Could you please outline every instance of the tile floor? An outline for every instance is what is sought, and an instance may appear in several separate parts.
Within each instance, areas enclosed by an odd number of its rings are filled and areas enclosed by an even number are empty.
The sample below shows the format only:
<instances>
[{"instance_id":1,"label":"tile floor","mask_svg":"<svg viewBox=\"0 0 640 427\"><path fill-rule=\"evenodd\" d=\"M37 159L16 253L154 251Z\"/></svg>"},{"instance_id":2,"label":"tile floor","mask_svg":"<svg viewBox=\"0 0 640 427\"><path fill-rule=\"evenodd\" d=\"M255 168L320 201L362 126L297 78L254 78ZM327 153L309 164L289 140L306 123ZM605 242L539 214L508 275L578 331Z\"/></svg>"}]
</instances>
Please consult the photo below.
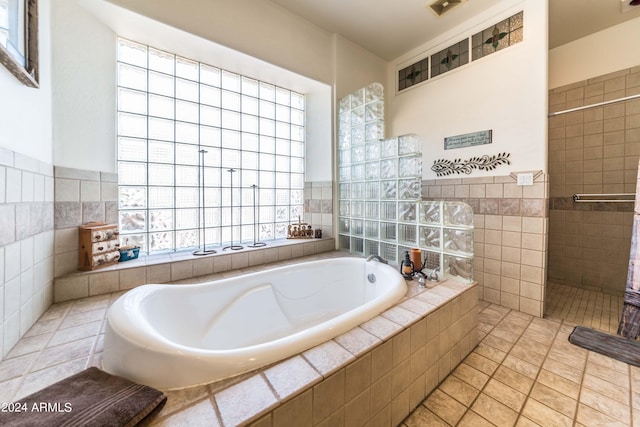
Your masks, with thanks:
<instances>
[{"instance_id":1,"label":"tile floor","mask_svg":"<svg viewBox=\"0 0 640 427\"><path fill-rule=\"evenodd\" d=\"M572 345L566 340L574 325L581 324L614 333L623 298L551 284L547 289L548 315L543 319L487 303L481 303L480 323L481 343L403 423L402 427L451 425L464 426L572 426L640 426L640 370ZM0 402L10 402L90 366L100 366L105 317L108 307L121 293L114 293L52 305L0 364ZM205 403L214 390L206 386L168 393L169 401L153 424L160 425L207 425L213 415L211 405Z\"/></svg>"},{"instance_id":2,"label":"tile floor","mask_svg":"<svg viewBox=\"0 0 640 427\"><path fill-rule=\"evenodd\" d=\"M611 296L561 285L550 284L547 288L547 315L543 319L483 302L479 316L481 340L478 346L403 423L403 427L436 426L640 426L640 369L572 345L568 341L568 336L576 323L612 333L616 331L623 298Z\"/></svg>"}]
</instances>

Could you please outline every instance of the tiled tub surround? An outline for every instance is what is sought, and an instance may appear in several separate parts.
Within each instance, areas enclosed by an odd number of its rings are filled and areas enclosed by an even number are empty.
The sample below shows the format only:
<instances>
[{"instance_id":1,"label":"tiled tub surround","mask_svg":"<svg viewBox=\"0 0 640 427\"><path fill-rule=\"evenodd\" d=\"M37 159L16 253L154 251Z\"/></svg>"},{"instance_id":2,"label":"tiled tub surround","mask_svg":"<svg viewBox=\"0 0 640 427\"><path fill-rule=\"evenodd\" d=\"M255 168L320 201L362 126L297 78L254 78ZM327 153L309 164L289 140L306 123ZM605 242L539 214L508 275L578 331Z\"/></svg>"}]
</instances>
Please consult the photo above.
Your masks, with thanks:
<instances>
[{"instance_id":1,"label":"tiled tub surround","mask_svg":"<svg viewBox=\"0 0 640 427\"><path fill-rule=\"evenodd\" d=\"M423 200L455 200L465 202L472 207L474 214L474 279L478 282L482 300L536 316L542 317L544 308L544 290L546 279L547 244L546 240L548 225L547 203L548 193L548 175L540 174L531 186L518 186L513 176L443 179L422 181L422 192Z\"/></svg>"},{"instance_id":2,"label":"tiled tub surround","mask_svg":"<svg viewBox=\"0 0 640 427\"><path fill-rule=\"evenodd\" d=\"M314 229L321 229L323 237L329 237L333 236L333 183L330 181L317 181L315 182L305 182L304 193L304 205L305 221L311 224Z\"/></svg>"},{"instance_id":3,"label":"tiled tub surround","mask_svg":"<svg viewBox=\"0 0 640 427\"><path fill-rule=\"evenodd\" d=\"M146 283L165 283L246 268L281 261L285 261L335 250L335 240L331 237L318 239L282 240L269 241L268 246L257 248L247 248L224 252L219 247L216 254L204 256L195 256L189 251L163 255L141 256L135 259L93 271L79 271L55 279L53 297L54 302L59 302L127 290Z\"/></svg>"},{"instance_id":4,"label":"tiled tub surround","mask_svg":"<svg viewBox=\"0 0 640 427\"><path fill-rule=\"evenodd\" d=\"M77 271L78 266L78 226L94 221L112 223L118 223L118 190L116 174L94 171L75 169L56 166L54 170L55 186L55 278Z\"/></svg>"},{"instance_id":5,"label":"tiled tub surround","mask_svg":"<svg viewBox=\"0 0 640 427\"><path fill-rule=\"evenodd\" d=\"M53 167L38 160L4 149L0 148L0 356L4 357L51 304L53 292L54 263L53 202L54 198Z\"/></svg>"},{"instance_id":6,"label":"tiled tub surround","mask_svg":"<svg viewBox=\"0 0 640 427\"><path fill-rule=\"evenodd\" d=\"M554 115L554 113L640 94L640 66L549 90L549 159L550 191L549 269L548 276L550 281L621 296L625 288L632 229L633 203L573 203L572 194L635 193L640 153L640 98Z\"/></svg>"},{"instance_id":7,"label":"tiled tub surround","mask_svg":"<svg viewBox=\"0 0 640 427\"><path fill-rule=\"evenodd\" d=\"M155 425L221 425L228 426L253 423L261 426L321 425L362 425L369 420L371 425L397 425L477 346L478 287L449 280L428 289L419 288L415 282L409 282L407 297L388 311L341 336L275 365L229 380L205 386L167 392L169 400L155 421ZM108 307L122 292L53 304L0 365L0 401L13 401L89 366L100 366L105 317ZM257 270L251 268L203 277L197 280L208 280ZM304 258L299 261L350 254L335 252ZM177 283L194 283L193 279Z\"/></svg>"}]
</instances>

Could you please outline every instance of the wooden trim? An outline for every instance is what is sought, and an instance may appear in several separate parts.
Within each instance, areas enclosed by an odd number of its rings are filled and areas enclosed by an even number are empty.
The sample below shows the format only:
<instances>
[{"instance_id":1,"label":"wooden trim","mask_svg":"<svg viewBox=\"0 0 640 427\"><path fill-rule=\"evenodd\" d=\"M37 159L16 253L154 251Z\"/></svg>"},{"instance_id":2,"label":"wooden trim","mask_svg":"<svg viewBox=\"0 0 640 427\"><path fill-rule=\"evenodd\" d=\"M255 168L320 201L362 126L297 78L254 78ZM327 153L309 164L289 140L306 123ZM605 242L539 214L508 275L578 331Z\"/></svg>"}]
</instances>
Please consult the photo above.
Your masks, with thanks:
<instances>
[{"instance_id":1,"label":"wooden trim","mask_svg":"<svg viewBox=\"0 0 640 427\"><path fill-rule=\"evenodd\" d=\"M4 47L0 45L0 63L4 65L18 80L28 87L39 88L39 69L38 28L38 0L27 0L26 7L26 37L27 41L25 54L26 68L16 61L10 53Z\"/></svg>"}]
</instances>

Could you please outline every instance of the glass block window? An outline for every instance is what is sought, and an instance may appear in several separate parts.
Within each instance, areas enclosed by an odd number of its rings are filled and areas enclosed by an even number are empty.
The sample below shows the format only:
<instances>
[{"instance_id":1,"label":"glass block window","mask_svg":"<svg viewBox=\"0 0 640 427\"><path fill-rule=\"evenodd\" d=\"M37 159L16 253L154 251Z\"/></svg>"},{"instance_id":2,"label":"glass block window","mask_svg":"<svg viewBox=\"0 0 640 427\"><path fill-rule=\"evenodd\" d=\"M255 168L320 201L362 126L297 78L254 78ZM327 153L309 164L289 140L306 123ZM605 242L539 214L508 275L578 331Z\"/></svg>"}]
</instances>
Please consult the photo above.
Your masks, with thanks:
<instances>
[{"instance_id":1,"label":"glass block window","mask_svg":"<svg viewBox=\"0 0 640 427\"><path fill-rule=\"evenodd\" d=\"M398 91L400 91L407 88L427 80L429 77L429 68L428 64L429 58L427 57L409 66L402 69L398 72Z\"/></svg>"},{"instance_id":2,"label":"glass block window","mask_svg":"<svg viewBox=\"0 0 640 427\"><path fill-rule=\"evenodd\" d=\"M140 245L147 254L199 247L203 238L201 231L202 215L201 206L205 206L204 226L207 244L216 245L253 241L255 229L258 241L285 238L288 224L303 214L305 118L305 98L303 94L120 38L117 48L117 150L119 185L119 223L122 242ZM204 181L204 193L200 186Z\"/></svg>"},{"instance_id":3,"label":"glass block window","mask_svg":"<svg viewBox=\"0 0 640 427\"><path fill-rule=\"evenodd\" d=\"M472 36L472 59L475 60L486 56L522 41L523 39L523 29L524 21L523 12L518 13Z\"/></svg>"},{"instance_id":4,"label":"glass block window","mask_svg":"<svg viewBox=\"0 0 640 427\"><path fill-rule=\"evenodd\" d=\"M445 73L468 63L469 61L469 46L468 39L465 39L455 44L450 46L431 56L431 76L432 78Z\"/></svg>"},{"instance_id":5,"label":"glass block window","mask_svg":"<svg viewBox=\"0 0 640 427\"><path fill-rule=\"evenodd\" d=\"M411 248L421 248L424 267L430 269L439 268L441 273L462 278L469 281L473 280L473 213L469 205L461 202L421 201L422 158L420 138L415 135L407 135L381 140L384 128L383 115L378 105L383 103L382 87L378 84L373 84L339 100L338 176L339 214L338 240L340 249L363 255L379 255L391 262L398 263ZM369 123L376 123L379 127L378 139L368 138L368 133L360 130ZM360 111L364 106L364 111L376 111L362 120Z\"/></svg>"}]
</instances>

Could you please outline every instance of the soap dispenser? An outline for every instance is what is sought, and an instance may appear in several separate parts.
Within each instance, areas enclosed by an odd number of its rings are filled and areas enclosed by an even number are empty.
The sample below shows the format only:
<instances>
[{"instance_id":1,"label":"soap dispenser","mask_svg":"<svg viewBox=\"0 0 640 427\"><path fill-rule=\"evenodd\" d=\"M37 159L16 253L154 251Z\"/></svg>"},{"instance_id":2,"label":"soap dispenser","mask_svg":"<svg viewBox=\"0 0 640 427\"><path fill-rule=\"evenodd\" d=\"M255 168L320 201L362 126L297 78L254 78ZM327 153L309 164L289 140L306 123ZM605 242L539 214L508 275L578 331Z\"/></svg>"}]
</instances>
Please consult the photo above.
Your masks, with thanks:
<instances>
[{"instance_id":1,"label":"soap dispenser","mask_svg":"<svg viewBox=\"0 0 640 427\"><path fill-rule=\"evenodd\" d=\"M405 255L404 259L401 263L400 267L400 271L402 275L405 279L412 279L412 277L414 270L415 266L413 262L412 262L410 258L409 251L405 251Z\"/></svg>"}]
</instances>

